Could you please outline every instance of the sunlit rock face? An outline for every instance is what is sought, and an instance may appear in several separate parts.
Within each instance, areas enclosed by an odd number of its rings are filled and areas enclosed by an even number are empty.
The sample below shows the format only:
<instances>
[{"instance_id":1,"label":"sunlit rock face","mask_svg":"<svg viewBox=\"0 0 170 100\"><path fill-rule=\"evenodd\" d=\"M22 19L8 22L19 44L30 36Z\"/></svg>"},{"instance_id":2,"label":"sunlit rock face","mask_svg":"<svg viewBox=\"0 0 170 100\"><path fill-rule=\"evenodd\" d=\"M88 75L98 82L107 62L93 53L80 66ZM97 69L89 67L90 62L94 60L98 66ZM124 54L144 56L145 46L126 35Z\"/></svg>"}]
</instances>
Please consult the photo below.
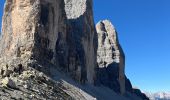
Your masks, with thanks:
<instances>
[{"instance_id":1,"label":"sunlit rock face","mask_svg":"<svg viewBox=\"0 0 170 100\"><path fill-rule=\"evenodd\" d=\"M0 46L0 57L5 59L5 56L7 60L8 59L11 57L17 57L22 56L22 53L26 54L26 56L30 55L31 54L31 50L33 46L33 41L35 30L36 24L35 24L37 19L38 14L37 12L39 8L38 6L35 6L40 4L40 2L36 1L37 2L31 1L33 2L28 2L29 0L22 1L16 0L18 1L8 0L7 0L5 5L3 18L2 27L2 32ZM29 22L35 22L35 23L27 23ZM20 50L23 49L25 50ZM24 51L26 52L23 52Z\"/></svg>"},{"instance_id":2,"label":"sunlit rock face","mask_svg":"<svg viewBox=\"0 0 170 100\"><path fill-rule=\"evenodd\" d=\"M68 19L74 19L78 18L84 14L87 10L87 4L86 6L87 0L64 0L65 2L65 9L67 16ZM90 6L89 4L88 6Z\"/></svg>"},{"instance_id":3,"label":"sunlit rock face","mask_svg":"<svg viewBox=\"0 0 170 100\"><path fill-rule=\"evenodd\" d=\"M24 63L31 59L37 60L38 62L43 63L47 62L55 65L61 69L65 71L70 73L73 78L83 83L87 82L93 84L95 76L96 58L96 52L97 44L95 40L96 38L96 33L93 19L92 6L92 0L82 0L77 2L77 0L21 0L7 0L5 4L3 19L1 40L0 41L0 61L4 63L7 62L16 62Z\"/></svg>"},{"instance_id":4,"label":"sunlit rock face","mask_svg":"<svg viewBox=\"0 0 170 100\"><path fill-rule=\"evenodd\" d=\"M23 58L27 57L28 58L32 56L33 57L37 59L41 59L41 57L50 61L51 61L55 58L54 53L55 55L55 48L56 42L58 38L58 33L64 31L60 28L66 26L63 24L64 18L61 13L62 11L60 7L61 2L58 0L49 1L47 0L7 0L5 6L3 18L2 29L2 38L0 44L1 47L0 52L0 57L4 59L5 60L11 59L11 57L18 57Z\"/></svg>"},{"instance_id":5,"label":"sunlit rock face","mask_svg":"<svg viewBox=\"0 0 170 100\"><path fill-rule=\"evenodd\" d=\"M125 93L125 75L124 71L125 67L125 57L122 49L119 43L116 31L114 27L113 26L110 21L106 20L102 21L101 21L96 25L96 29L98 34L98 47L97 54L98 70L99 70L98 75L99 81L103 84L111 88L117 92L119 92L123 94Z\"/></svg>"}]
</instances>

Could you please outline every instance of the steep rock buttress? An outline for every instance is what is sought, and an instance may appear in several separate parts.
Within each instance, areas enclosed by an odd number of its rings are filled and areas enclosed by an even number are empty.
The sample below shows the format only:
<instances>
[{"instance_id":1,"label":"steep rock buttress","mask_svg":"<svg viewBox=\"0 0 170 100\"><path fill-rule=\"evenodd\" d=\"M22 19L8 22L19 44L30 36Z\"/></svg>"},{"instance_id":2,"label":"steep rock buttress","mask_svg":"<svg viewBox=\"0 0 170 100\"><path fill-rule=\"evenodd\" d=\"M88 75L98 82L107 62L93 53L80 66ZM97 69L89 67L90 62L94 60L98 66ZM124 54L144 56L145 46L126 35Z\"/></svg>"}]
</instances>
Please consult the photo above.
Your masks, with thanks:
<instances>
[{"instance_id":1,"label":"steep rock buttress","mask_svg":"<svg viewBox=\"0 0 170 100\"><path fill-rule=\"evenodd\" d=\"M68 63L68 67L71 72L80 70L81 74L80 74L82 78L81 79L82 82L86 80L90 83L94 83L96 63L96 55L97 45L95 40L97 40L94 22L93 19L93 5L92 0L64 0L65 2L65 8L67 20L67 34L68 52L68 59L69 59Z\"/></svg>"},{"instance_id":2,"label":"steep rock buttress","mask_svg":"<svg viewBox=\"0 0 170 100\"><path fill-rule=\"evenodd\" d=\"M35 60L39 62L50 62L57 65L55 62L56 62L56 42L59 38L58 34L61 33L66 34L65 30L66 26L65 21L64 6L64 2L61 0L50 0L52 1L44 0L25 0L19 1L21 0L6 0L4 11L4 13L2 23L2 33L0 43L0 62L5 63L9 65L13 65L13 63L27 65L28 61L33 60ZM46 71L45 69L42 70Z\"/></svg>"},{"instance_id":3,"label":"steep rock buttress","mask_svg":"<svg viewBox=\"0 0 170 100\"><path fill-rule=\"evenodd\" d=\"M83 83L87 82L93 84L95 76L95 72L94 72L96 65L96 49L94 39L96 35L94 23L93 21L92 2L91 0L82 0L77 2L76 0L25 0L21 1L17 0L13 1L14 0L7 0L5 4L3 20L2 27L2 34L0 44L0 62L10 65L13 63L20 63L24 65L27 62L31 60L45 65L47 66L41 69L47 73L50 73L50 68L47 63L51 63L62 70L66 72L70 73L71 77Z\"/></svg>"},{"instance_id":4,"label":"steep rock buttress","mask_svg":"<svg viewBox=\"0 0 170 100\"><path fill-rule=\"evenodd\" d=\"M132 85L129 79L126 77L125 72L125 55L121 46L119 43L118 36L116 30L112 24L109 20L104 20L97 23L96 27L98 39L97 59L98 66L97 69L97 81L98 83L110 88L111 89L118 93L119 93L122 95L134 94L141 98L143 100L149 100L147 96L138 89L133 89Z\"/></svg>"},{"instance_id":5,"label":"steep rock buttress","mask_svg":"<svg viewBox=\"0 0 170 100\"><path fill-rule=\"evenodd\" d=\"M122 94L126 93L125 92L125 56L123 51L119 43L117 34L115 29L111 23L110 21L106 20L102 21L100 21L96 26L97 34L98 32L98 47L97 54L98 70L98 78L101 84L102 83L104 85L109 87Z\"/></svg>"}]
</instances>

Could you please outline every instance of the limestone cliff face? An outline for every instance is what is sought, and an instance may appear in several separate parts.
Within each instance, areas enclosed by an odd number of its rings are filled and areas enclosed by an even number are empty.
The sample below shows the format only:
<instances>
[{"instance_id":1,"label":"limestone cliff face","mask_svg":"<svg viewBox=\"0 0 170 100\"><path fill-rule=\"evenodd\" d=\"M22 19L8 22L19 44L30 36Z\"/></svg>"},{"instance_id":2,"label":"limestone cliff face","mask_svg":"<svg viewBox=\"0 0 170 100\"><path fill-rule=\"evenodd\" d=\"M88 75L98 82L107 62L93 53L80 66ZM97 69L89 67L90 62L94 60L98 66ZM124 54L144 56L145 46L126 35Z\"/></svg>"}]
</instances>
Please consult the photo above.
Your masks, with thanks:
<instances>
[{"instance_id":1,"label":"limestone cliff face","mask_svg":"<svg viewBox=\"0 0 170 100\"><path fill-rule=\"evenodd\" d=\"M38 20L38 11L40 2L39 1L33 2L33 1L28 2L28 0L22 1L17 0L17 1L10 0L6 0L4 11L2 26L2 32L0 46L0 58L1 58L5 59L3 60L10 59L10 57L17 57L22 56L23 53L27 56L31 54L32 48L33 46L34 34L36 31L36 24Z\"/></svg>"},{"instance_id":2,"label":"limestone cliff face","mask_svg":"<svg viewBox=\"0 0 170 100\"><path fill-rule=\"evenodd\" d=\"M14 60L18 62L23 64L29 60L29 59L38 61L39 63L43 63L48 62L53 64L57 67L65 71L70 73L73 78L84 83L86 82L92 83L94 82L95 72L94 72L96 64L96 49L94 39L96 35L95 28L93 21L92 4L92 0L84 0L80 1L72 0L24 0L21 1L17 0L7 0L5 4L5 9L3 19L2 30L2 34L0 44L0 62L6 63L10 61L10 62L14 62ZM47 71L50 68L44 68L43 70Z\"/></svg>"},{"instance_id":3,"label":"limestone cliff face","mask_svg":"<svg viewBox=\"0 0 170 100\"><path fill-rule=\"evenodd\" d=\"M67 20L67 42L69 46L69 58L68 56L69 62L69 70L74 71L75 69L77 70L81 70L81 77L86 80L87 79L89 83L94 83L95 74L96 60L96 51L97 45L95 39L96 41L96 33L93 18L93 13L92 8L93 10L92 4L92 0L64 0L65 2L65 8Z\"/></svg>"},{"instance_id":4,"label":"limestone cliff face","mask_svg":"<svg viewBox=\"0 0 170 100\"><path fill-rule=\"evenodd\" d=\"M102 21L101 21L96 25L96 29L98 34L98 43L97 58L98 66L99 66L98 70L99 70L98 74L98 78L99 80L102 84L107 86L122 94L126 93L125 92L125 70L124 72L125 66L125 56L123 51L119 43L117 34L115 29L111 23L110 21L106 20Z\"/></svg>"},{"instance_id":5,"label":"limestone cliff face","mask_svg":"<svg viewBox=\"0 0 170 100\"><path fill-rule=\"evenodd\" d=\"M36 59L43 59L40 57L42 57L47 60L51 61L55 58L54 53L55 55L55 48L56 42L58 38L58 33L63 31L64 29L62 31L62 27L65 27L64 22L63 24L64 18L62 9L63 8L59 6L62 5L62 2L57 0L50 1L46 0L21 0L23 1L17 0L6 0L3 18L2 29L2 33L0 45L1 46L0 53L0 58L2 58L6 60L13 58L22 58L26 57L28 58L33 57Z\"/></svg>"},{"instance_id":6,"label":"limestone cliff face","mask_svg":"<svg viewBox=\"0 0 170 100\"><path fill-rule=\"evenodd\" d=\"M134 94L138 96L143 100L149 100L147 96L138 89L133 89L132 85L129 79L126 77L125 72L125 56L118 39L117 33L114 27L110 21L108 20L104 20L97 23L96 27L98 39L97 59L98 66L97 71L97 82L107 87L108 87L116 92L121 94L122 95L126 95L129 93Z\"/></svg>"}]
</instances>

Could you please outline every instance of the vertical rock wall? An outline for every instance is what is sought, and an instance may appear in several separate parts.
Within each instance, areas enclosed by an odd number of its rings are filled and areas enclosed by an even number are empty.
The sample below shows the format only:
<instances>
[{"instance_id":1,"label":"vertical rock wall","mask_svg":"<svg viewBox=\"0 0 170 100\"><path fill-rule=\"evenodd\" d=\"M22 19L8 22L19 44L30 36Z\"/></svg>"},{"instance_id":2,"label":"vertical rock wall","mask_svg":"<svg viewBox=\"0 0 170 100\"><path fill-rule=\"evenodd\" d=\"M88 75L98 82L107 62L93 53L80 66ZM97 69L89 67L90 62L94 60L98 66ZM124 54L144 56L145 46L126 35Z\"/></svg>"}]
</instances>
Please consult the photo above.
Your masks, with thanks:
<instances>
[{"instance_id":1,"label":"vertical rock wall","mask_svg":"<svg viewBox=\"0 0 170 100\"><path fill-rule=\"evenodd\" d=\"M56 48L57 40L59 40L61 35L63 36L62 41L64 44L66 41L66 22L65 24L66 18L64 8L64 1L62 0L6 0L4 11L2 27L2 33L0 43L0 62L7 63L22 63L26 65L25 62L27 62L31 59L37 60L39 62L48 62L52 63L56 65L58 64L57 53Z\"/></svg>"},{"instance_id":2,"label":"vertical rock wall","mask_svg":"<svg viewBox=\"0 0 170 100\"><path fill-rule=\"evenodd\" d=\"M40 64L48 62L53 64L57 67L65 71L70 73L73 78L83 83L87 82L93 84L95 76L96 58L96 50L97 46L94 39L95 39L96 33L93 19L92 4L92 0L83 0L79 1L75 0L18 0L6 0L4 13L3 17L2 32L0 43L0 62L7 63L17 61L17 63L25 63L30 59L38 61ZM49 68L49 65L45 66Z\"/></svg>"},{"instance_id":3,"label":"vertical rock wall","mask_svg":"<svg viewBox=\"0 0 170 100\"><path fill-rule=\"evenodd\" d=\"M97 45L95 40L96 38L96 33L93 18L92 4L93 6L92 0L64 0L65 2L65 8L67 19L67 36L68 34L67 40L69 47L69 58L68 56L69 62L69 70L71 70L71 71L76 69L78 71L79 69L81 73L82 81L83 81L87 80L89 83L93 83L94 81L95 75L96 59L96 51Z\"/></svg>"},{"instance_id":4,"label":"vertical rock wall","mask_svg":"<svg viewBox=\"0 0 170 100\"><path fill-rule=\"evenodd\" d=\"M106 86L111 88L117 92L119 92L122 94L126 93L125 92L125 75L124 71L125 67L125 57L122 49L119 43L118 39L117 34L113 26L110 21L106 20L100 22L96 25L96 29L98 34L98 44L97 57L98 67L99 65L98 72L98 78L100 82L101 83Z\"/></svg>"},{"instance_id":5,"label":"vertical rock wall","mask_svg":"<svg viewBox=\"0 0 170 100\"><path fill-rule=\"evenodd\" d=\"M32 48L34 44L33 42L34 38L34 34L36 30L36 24L38 20L38 11L40 2L37 0L38 1L22 0L24 1L16 0L6 0L4 11L3 19L2 24L2 31L0 43L0 58L4 60L5 60L17 57L30 56L31 54Z\"/></svg>"}]
</instances>

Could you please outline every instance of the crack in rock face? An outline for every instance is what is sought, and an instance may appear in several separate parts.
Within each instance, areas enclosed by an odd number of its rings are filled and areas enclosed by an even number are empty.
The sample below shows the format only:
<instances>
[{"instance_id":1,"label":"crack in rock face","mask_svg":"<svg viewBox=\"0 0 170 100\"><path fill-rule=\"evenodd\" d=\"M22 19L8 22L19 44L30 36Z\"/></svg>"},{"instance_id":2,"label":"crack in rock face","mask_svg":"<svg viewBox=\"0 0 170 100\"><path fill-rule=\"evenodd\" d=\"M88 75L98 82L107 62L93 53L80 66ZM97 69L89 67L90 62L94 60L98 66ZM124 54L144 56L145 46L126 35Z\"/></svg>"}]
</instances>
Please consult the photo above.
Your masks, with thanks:
<instances>
[{"instance_id":1,"label":"crack in rock face","mask_svg":"<svg viewBox=\"0 0 170 100\"><path fill-rule=\"evenodd\" d=\"M68 19L75 19L79 17L85 13L86 9L86 4L87 0L64 0L65 2L65 9L67 16Z\"/></svg>"}]
</instances>

